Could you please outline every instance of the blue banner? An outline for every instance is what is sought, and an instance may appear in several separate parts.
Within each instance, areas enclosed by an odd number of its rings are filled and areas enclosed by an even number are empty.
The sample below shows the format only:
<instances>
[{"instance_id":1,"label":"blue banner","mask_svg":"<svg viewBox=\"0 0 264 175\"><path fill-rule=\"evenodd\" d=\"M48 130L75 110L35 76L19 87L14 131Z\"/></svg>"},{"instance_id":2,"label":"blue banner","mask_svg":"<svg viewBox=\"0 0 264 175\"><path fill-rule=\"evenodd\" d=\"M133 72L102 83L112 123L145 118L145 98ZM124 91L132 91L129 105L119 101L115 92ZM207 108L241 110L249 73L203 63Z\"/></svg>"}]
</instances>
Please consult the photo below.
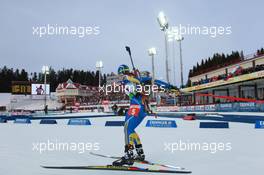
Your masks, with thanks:
<instances>
[{"instance_id":1,"label":"blue banner","mask_svg":"<svg viewBox=\"0 0 264 175\"><path fill-rule=\"evenodd\" d=\"M256 121L255 126L255 128L262 129L264 129L264 121Z\"/></svg>"},{"instance_id":2,"label":"blue banner","mask_svg":"<svg viewBox=\"0 0 264 175\"><path fill-rule=\"evenodd\" d=\"M89 119L71 119L68 121L68 125L91 125L91 123Z\"/></svg>"},{"instance_id":3,"label":"blue banner","mask_svg":"<svg viewBox=\"0 0 264 175\"><path fill-rule=\"evenodd\" d=\"M148 120L146 126L147 127L156 127L171 128L176 128L177 126L175 120Z\"/></svg>"},{"instance_id":4,"label":"blue banner","mask_svg":"<svg viewBox=\"0 0 264 175\"><path fill-rule=\"evenodd\" d=\"M14 123L23 124L30 124L31 122L29 118L16 118L14 121Z\"/></svg>"}]
</instances>

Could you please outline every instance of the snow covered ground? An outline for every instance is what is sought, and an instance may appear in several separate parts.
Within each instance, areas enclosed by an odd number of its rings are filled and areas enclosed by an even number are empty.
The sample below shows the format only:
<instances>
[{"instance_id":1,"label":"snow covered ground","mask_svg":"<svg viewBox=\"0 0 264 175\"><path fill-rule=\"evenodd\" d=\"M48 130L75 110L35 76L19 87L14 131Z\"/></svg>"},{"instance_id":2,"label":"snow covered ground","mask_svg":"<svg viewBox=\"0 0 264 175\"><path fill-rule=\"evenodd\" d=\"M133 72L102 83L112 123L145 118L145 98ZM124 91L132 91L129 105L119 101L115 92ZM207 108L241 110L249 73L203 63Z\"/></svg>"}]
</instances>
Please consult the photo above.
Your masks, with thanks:
<instances>
[{"instance_id":1,"label":"snow covered ground","mask_svg":"<svg viewBox=\"0 0 264 175\"><path fill-rule=\"evenodd\" d=\"M67 126L68 120L58 120L58 125L40 125L38 120L33 120L31 124L14 124L11 120L7 123L0 124L0 136L1 140L0 149L0 168L1 174L10 175L18 174L23 175L84 175L91 174L96 175L103 174L122 175L126 174L131 175L143 173L125 172L77 170L54 170L41 168L40 165L102 165L112 163L111 159L96 157L88 154L91 151L102 154L119 155L123 154L123 127L104 127L105 121L114 120L123 120L123 117L103 117L101 118L90 118L92 126ZM146 121L153 118L148 116L137 129L143 143L147 159L152 161L174 165L182 166L193 171L193 175L226 175L237 174L241 175L256 174L261 174L264 160L264 144L263 140L264 130L258 129L254 129L254 124L236 123L229 123L231 129L199 129L199 121L185 121L181 119L175 119L179 128L153 128L145 127ZM52 149L40 152L37 148L38 143L42 145L50 143L66 143L72 146L72 149L56 151ZM212 145L211 150L202 149L193 150L175 149L180 143L194 143L202 145L206 143ZM221 149L213 149L215 144L222 145ZM88 144L86 150L82 150L82 143ZM78 144L80 149L74 149L74 144ZM163 120L169 119L167 118L157 118ZM222 152L223 145L226 150ZM174 152L171 148L175 148Z\"/></svg>"},{"instance_id":2,"label":"snow covered ground","mask_svg":"<svg viewBox=\"0 0 264 175\"><path fill-rule=\"evenodd\" d=\"M9 103L12 97L11 93L0 93L0 106L7 106Z\"/></svg>"}]
</instances>

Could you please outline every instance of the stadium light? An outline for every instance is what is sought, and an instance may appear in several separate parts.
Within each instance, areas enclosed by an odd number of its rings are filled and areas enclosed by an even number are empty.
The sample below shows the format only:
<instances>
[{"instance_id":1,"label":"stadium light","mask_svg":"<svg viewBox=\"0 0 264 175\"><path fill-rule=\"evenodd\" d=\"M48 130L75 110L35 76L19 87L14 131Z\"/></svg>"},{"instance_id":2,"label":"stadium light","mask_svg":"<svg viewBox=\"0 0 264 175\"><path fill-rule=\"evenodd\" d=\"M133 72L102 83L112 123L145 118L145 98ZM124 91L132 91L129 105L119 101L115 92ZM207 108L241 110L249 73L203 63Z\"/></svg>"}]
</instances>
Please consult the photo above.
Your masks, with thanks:
<instances>
[{"instance_id":1,"label":"stadium light","mask_svg":"<svg viewBox=\"0 0 264 175\"><path fill-rule=\"evenodd\" d=\"M45 74L49 74L49 66L43 66L42 69L42 73Z\"/></svg>"},{"instance_id":2,"label":"stadium light","mask_svg":"<svg viewBox=\"0 0 264 175\"><path fill-rule=\"evenodd\" d=\"M181 83L181 87L183 87L183 67L182 54L182 50L181 41L185 39L184 38L182 35L178 34L178 32L177 31L169 30L167 32L168 40L169 42L173 42L173 67L174 81L176 81L175 65L176 63L175 58L176 60L175 55L175 42L174 42L175 40L179 42L180 58L180 65Z\"/></svg>"},{"instance_id":3,"label":"stadium light","mask_svg":"<svg viewBox=\"0 0 264 175\"><path fill-rule=\"evenodd\" d=\"M149 49L148 50L149 57L150 56L156 55L156 48L153 47Z\"/></svg>"},{"instance_id":4,"label":"stadium light","mask_svg":"<svg viewBox=\"0 0 264 175\"><path fill-rule=\"evenodd\" d=\"M162 10L161 12L159 12L157 20L158 20L160 27L161 30L164 31L167 29L168 29L168 22L167 18Z\"/></svg>"},{"instance_id":5,"label":"stadium light","mask_svg":"<svg viewBox=\"0 0 264 175\"><path fill-rule=\"evenodd\" d=\"M181 35L176 35L175 38L179 43L180 57L180 64L181 78L181 88L183 88L183 68L182 53L182 48L181 43L184 39L185 38Z\"/></svg>"},{"instance_id":6,"label":"stadium light","mask_svg":"<svg viewBox=\"0 0 264 175\"><path fill-rule=\"evenodd\" d=\"M149 48L148 51L149 56L151 56L152 62L152 84L154 85L155 76L155 72L154 59L154 55L156 55L157 54L156 49L157 48L151 47L153 48ZM154 92L153 93L153 97L155 97Z\"/></svg>"},{"instance_id":7,"label":"stadium light","mask_svg":"<svg viewBox=\"0 0 264 175\"><path fill-rule=\"evenodd\" d=\"M47 79L47 75L48 75L50 70L49 66L43 66L42 68L42 72L44 75L44 111L46 115L48 111L47 101L46 92L47 87L46 89Z\"/></svg>"},{"instance_id":8,"label":"stadium light","mask_svg":"<svg viewBox=\"0 0 264 175\"><path fill-rule=\"evenodd\" d=\"M175 40L180 41L184 40L184 37L181 35L175 35Z\"/></svg>"},{"instance_id":9,"label":"stadium light","mask_svg":"<svg viewBox=\"0 0 264 175\"><path fill-rule=\"evenodd\" d=\"M160 26L161 31L165 32L164 33L165 41L165 59L166 73L166 77L168 84L170 81L169 76L169 72L168 57L168 52L167 41L168 43L167 38L167 30L169 26L167 17L165 16L164 12L160 11L162 12L159 12L157 19Z\"/></svg>"},{"instance_id":10,"label":"stadium light","mask_svg":"<svg viewBox=\"0 0 264 175\"><path fill-rule=\"evenodd\" d=\"M96 64L96 68L99 68L97 69L102 68L103 68L103 62L101 61L97 61Z\"/></svg>"},{"instance_id":11,"label":"stadium light","mask_svg":"<svg viewBox=\"0 0 264 175\"><path fill-rule=\"evenodd\" d=\"M154 55L158 54L156 52L156 48L152 47L153 48L148 49L148 55L151 56L152 62L152 78L153 82L155 78L155 74L154 61Z\"/></svg>"},{"instance_id":12,"label":"stadium light","mask_svg":"<svg viewBox=\"0 0 264 175\"><path fill-rule=\"evenodd\" d=\"M102 85L101 84L101 74L103 66L103 62L101 61L97 61L96 64L96 68L99 72L99 78L98 76L99 81L98 79L99 82L98 86Z\"/></svg>"},{"instance_id":13,"label":"stadium light","mask_svg":"<svg viewBox=\"0 0 264 175\"><path fill-rule=\"evenodd\" d=\"M171 30L168 30L167 32L168 42L172 42L172 51L173 65L172 64L173 72L173 82L176 86L176 64L175 49L175 31Z\"/></svg>"}]
</instances>

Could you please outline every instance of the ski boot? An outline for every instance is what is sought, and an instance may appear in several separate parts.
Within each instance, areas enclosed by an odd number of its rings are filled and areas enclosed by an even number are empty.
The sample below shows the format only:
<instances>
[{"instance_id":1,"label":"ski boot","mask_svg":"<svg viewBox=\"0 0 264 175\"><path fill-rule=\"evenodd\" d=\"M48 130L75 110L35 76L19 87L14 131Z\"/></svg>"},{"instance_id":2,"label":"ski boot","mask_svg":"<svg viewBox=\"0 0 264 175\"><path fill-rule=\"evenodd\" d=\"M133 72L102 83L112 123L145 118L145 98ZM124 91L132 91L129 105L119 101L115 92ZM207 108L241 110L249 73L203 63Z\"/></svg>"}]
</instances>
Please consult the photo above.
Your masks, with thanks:
<instances>
[{"instance_id":1,"label":"ski boot","mask_svg":"<svg viewBox=\"0 0 264 175\"><path fill-rule=\"evenodd\" d=\"M113 162L112 165L114 166L118 166L129 165L129 166L134 164L133 153L133 149L134 149L133 145L127 144L129 145L125 145L125 155L119 159Z\"/></svg>"},{"instance_id":2,"label":"ski boot","mask_svg":"<svg viewBox=\"0 0 264 175\"><path fill-rule=\"evenodd\" d=\"M134 160L144 161L145 159L144 150L143 152L142 144L137 144L139 145L135 145L137 154L134 156Z\"/></svg>"}]
</instances>

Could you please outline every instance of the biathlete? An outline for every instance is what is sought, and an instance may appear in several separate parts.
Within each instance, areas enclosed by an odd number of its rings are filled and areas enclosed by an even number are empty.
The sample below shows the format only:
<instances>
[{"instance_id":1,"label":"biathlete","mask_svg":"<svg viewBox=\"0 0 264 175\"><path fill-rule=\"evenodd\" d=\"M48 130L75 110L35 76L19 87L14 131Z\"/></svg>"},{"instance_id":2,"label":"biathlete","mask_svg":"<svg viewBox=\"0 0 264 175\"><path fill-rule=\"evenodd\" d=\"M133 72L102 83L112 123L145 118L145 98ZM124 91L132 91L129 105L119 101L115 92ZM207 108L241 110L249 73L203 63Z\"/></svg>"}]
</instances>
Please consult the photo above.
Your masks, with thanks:
<instances>
[{"instance_id":1,"label":"biathlete","mask_svg":"<svg viewBox=\"0 0 264 175\"><path fill-rule=\"evenodd\" d=\"M125 141L125 155L120 159L113 162L114 167L115 166L132 165L136 159L144 161L145 157L143 149L142 144L138 135L135 131L136 127L140 124L147 115L152 112L149 107L148 96L143 93L145 92L137 92L135 87L144 85L144 81L140 77L138 72L134 71L130 73L129 67L125 65L121 65L118 69L118 75L124 75L123 83L125 86L125 93L129 96L130 104L128 111L126 112L124 129ZM136 150L136 154L133 153L134 149Z\"/></svg>"}]
</instances>

